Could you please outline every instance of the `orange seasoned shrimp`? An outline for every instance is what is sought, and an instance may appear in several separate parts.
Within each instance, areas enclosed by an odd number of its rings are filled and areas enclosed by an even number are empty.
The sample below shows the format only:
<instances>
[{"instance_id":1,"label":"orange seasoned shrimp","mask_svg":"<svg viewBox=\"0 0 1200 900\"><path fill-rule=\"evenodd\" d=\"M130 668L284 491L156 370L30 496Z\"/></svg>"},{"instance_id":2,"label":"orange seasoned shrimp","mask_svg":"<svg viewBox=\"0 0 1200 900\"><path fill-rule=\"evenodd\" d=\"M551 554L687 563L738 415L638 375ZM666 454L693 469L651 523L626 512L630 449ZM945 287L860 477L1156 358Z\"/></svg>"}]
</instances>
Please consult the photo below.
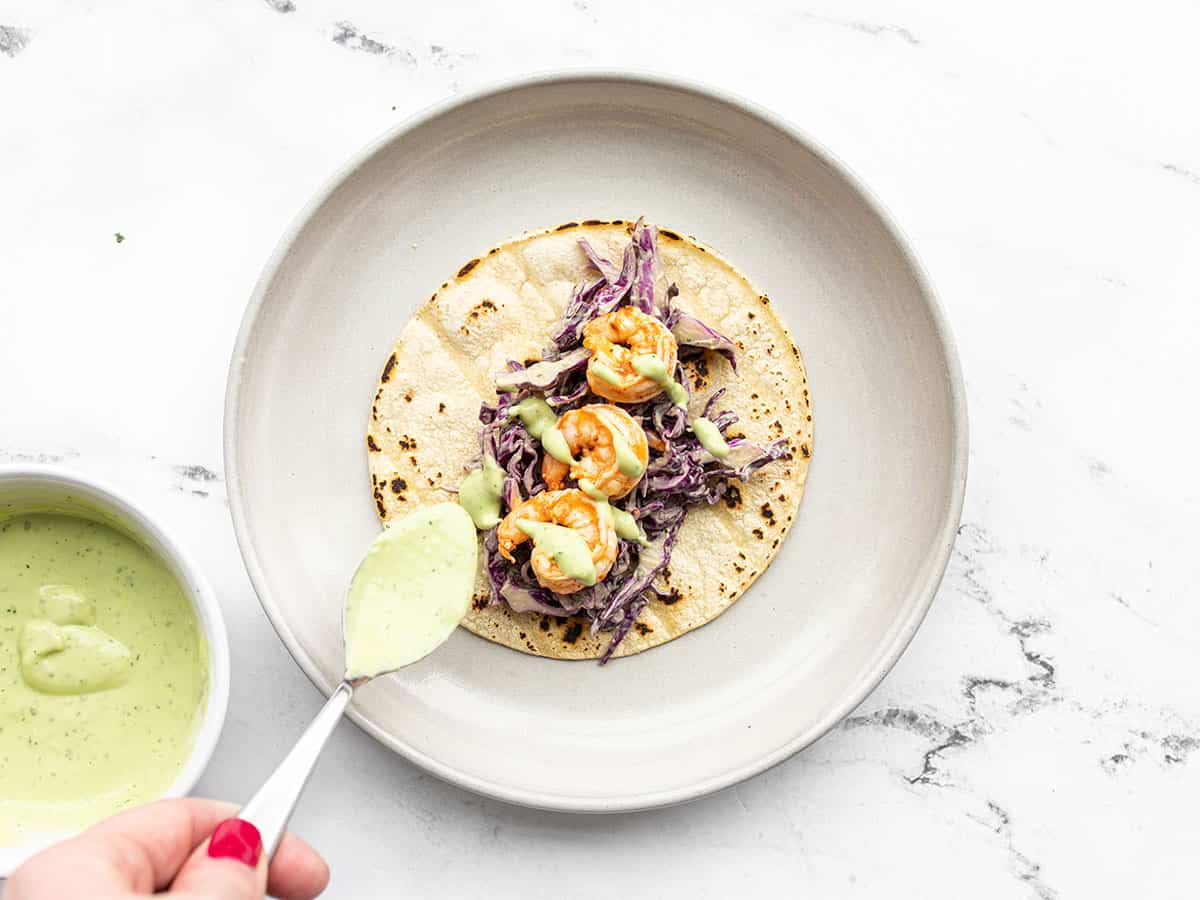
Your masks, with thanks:
<instances>
[{"instance_id":1,"label":"orange seasoned shrimp","mask_svg":"<svg viewBox=\"0 0 1200 900\"><path fill-rule=\"evenodd\" d=\"M655 356L662 362L668 373L674 373L677 359L677 342L669 329L658 319L630 305L592 319L583 329L583 345L594 352L587 365L587 383L594 393L613 402L638 403L648 400L660 393L662 389L658 383L637 373L632 366L633 357L641 355Z\"/></svg>"},{"instance_id":2,"label":"orange seasoned shrimp","mask_svg":"<svg viewBox=\"0 0 1200 900\"><path fill-rule=\"evenodd\" d=\"M557 427L564 437L573 457L578 457L579 462L570 466L547 454L543 458L542 475L550 489L562 489L568 475L578 481L585 479L598 491L613 499L623 497L633 490L643 474L648 461L647 437L641 425L622 409L610 404L591 404L565 413L558 420ZM618 440L625 445L618 447Z\"/></svg>"},{"instance_id":3,"label":"orange seasoned shrimp","mask_svg":"<svg viewBox=\"0 0 1200 900\"><path fill-rule=\"evenodd\" d=\"M511 563L514 548L531 539L516 525L519 519L545 522L569 528L582 538L590 550L598 581L606 578L616 558L619 542L610 515L585 493L574 488L540 493L516 505L501 522L497 529L498 550ZM581 590L585 585L563 573L553 558L535 546L531 556L532 567L539 583L553 593L568 594Z\"/></svg>"}]
</instances>

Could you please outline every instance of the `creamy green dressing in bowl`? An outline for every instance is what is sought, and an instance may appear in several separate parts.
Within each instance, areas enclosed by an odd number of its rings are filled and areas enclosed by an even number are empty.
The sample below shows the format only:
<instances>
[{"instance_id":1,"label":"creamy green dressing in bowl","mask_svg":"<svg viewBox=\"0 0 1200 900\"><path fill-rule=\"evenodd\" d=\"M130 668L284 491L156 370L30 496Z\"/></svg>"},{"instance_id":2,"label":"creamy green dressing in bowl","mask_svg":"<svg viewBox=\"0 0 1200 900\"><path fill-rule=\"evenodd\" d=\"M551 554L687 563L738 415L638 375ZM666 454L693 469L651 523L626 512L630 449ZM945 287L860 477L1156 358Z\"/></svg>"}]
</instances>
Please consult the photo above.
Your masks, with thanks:
<instances>
[{"instance_id":1,"label":"creamy green dressing in bowl","mask_svg":"<svg viewBox=\"0 0 1200 900\"><path fill-rule=\"evenodd\" d=\"M126 498L84 476L47 466L0 466L0 877L8 874L28 855L126 807L168 796L182 796L192 788L212 754L223 723L229 688L229 658L225 628L218 605L200 573L170 538Z\"/></svg>"}]
</instances>

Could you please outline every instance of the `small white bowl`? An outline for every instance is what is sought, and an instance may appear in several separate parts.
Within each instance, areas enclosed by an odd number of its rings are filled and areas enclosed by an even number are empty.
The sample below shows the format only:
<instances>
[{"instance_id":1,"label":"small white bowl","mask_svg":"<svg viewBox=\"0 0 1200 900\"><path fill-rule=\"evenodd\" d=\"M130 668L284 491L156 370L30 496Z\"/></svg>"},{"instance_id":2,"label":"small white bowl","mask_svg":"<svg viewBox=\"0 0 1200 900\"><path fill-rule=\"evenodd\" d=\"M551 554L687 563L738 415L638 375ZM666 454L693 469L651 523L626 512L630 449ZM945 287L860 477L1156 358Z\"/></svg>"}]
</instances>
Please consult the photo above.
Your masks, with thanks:
<instances>
[{"instance_id":1,"label":"small white bowl","mask_svg":"<svg viewBox=\"0 0 1200 900\"><path fill-rule=\"evenodd\" d=\"M25 511L51 511L78 515L111 525L134 537L164 561L184 588L204 635L208 648L209 682L202 722L197 731L192 753L164 797L184 797L194 786L211 758L224 724L230 687L230 665L227 633L222 613L206 579L178 543L146 515L131 498L90 477L50 465L0 465L0 520ZM72 831L39 836L37 841L13 847L0 847L0 877L6 877L29 856L48 845L73 835Z\"/></svg>"}]
</instances>

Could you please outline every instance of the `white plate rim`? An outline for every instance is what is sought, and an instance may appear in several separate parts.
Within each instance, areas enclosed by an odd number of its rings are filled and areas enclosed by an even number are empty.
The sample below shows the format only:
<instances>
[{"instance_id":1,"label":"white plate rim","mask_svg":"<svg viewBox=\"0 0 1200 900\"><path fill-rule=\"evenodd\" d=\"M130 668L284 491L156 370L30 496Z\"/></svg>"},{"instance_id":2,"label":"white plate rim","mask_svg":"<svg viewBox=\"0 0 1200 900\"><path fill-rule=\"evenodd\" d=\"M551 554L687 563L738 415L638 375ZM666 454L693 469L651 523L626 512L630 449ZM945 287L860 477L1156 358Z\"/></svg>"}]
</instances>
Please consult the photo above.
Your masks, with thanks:
<instances>
[{"instance_id":1,"label":"white plate rim","mask_svg":"<svg viewBox=\"0 0 1200 900\"><path fill-rule=\"evenodd\" d=\"M242 503L237 451L236 411L240 401L246 349L268 290L297 237L320 207L361 167L384 148L427 123L472 103L531 87L597 82L666 88L691 93L732 107L759 119L784 134L825 163L859 195L867 209L878 218L910 268L928 308L935 334L944 355L952 407L953 445L951 492L939 531L936 552L916 593L921 597L878 655L874 666L863 673L858 685L820 719L783 745L753 761L683 787L600 798L566 796L522 789L478 777L448 765L374 726L350 706L346 715L362 730L415 765L441 779L487 797L527 807L564 812L597 813L633 812L685 803L739 783L772 768L818 740L858 707L890 672L924 620L943 577L961 520L968 468L968 419L965 389L957 347L942 306L925 269L896 220L864 181L835 154L795 125L754 102L733 93L686 78L643 70L572 68L543 72L495 82L431 105L388 130L350 157L321 187L288 224L256 282L238 330L228 372L224 409L223 449L227 495L237 544L257 598L282 643L309 680L327 697L334 689L305 653L272 600L252 542Z\"/></svg>"}]
</instances>

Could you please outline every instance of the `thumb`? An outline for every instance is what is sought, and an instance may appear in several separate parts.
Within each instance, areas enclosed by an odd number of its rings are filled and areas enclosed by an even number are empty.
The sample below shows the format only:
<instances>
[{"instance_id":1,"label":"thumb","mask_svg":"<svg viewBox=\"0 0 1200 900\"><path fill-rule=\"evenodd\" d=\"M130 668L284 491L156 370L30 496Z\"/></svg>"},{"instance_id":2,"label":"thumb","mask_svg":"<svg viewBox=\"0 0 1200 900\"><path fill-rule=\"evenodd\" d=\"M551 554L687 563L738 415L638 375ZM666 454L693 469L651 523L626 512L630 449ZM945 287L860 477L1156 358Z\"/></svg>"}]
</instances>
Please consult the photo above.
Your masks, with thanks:
<instances>
[{"instance_id":1,"label":"thumb","mask_svg":"<svg viewBox=\"0 0 1200 900\"><path fill-rule=\"evenodd\" d=\"M197 847L174 879L169 895L220 900L260 900L264 897L268 867L263 860L261 835L254 825L242 819L232 818L219 823L208 840Z\"/></svg>"}]
</instances>

